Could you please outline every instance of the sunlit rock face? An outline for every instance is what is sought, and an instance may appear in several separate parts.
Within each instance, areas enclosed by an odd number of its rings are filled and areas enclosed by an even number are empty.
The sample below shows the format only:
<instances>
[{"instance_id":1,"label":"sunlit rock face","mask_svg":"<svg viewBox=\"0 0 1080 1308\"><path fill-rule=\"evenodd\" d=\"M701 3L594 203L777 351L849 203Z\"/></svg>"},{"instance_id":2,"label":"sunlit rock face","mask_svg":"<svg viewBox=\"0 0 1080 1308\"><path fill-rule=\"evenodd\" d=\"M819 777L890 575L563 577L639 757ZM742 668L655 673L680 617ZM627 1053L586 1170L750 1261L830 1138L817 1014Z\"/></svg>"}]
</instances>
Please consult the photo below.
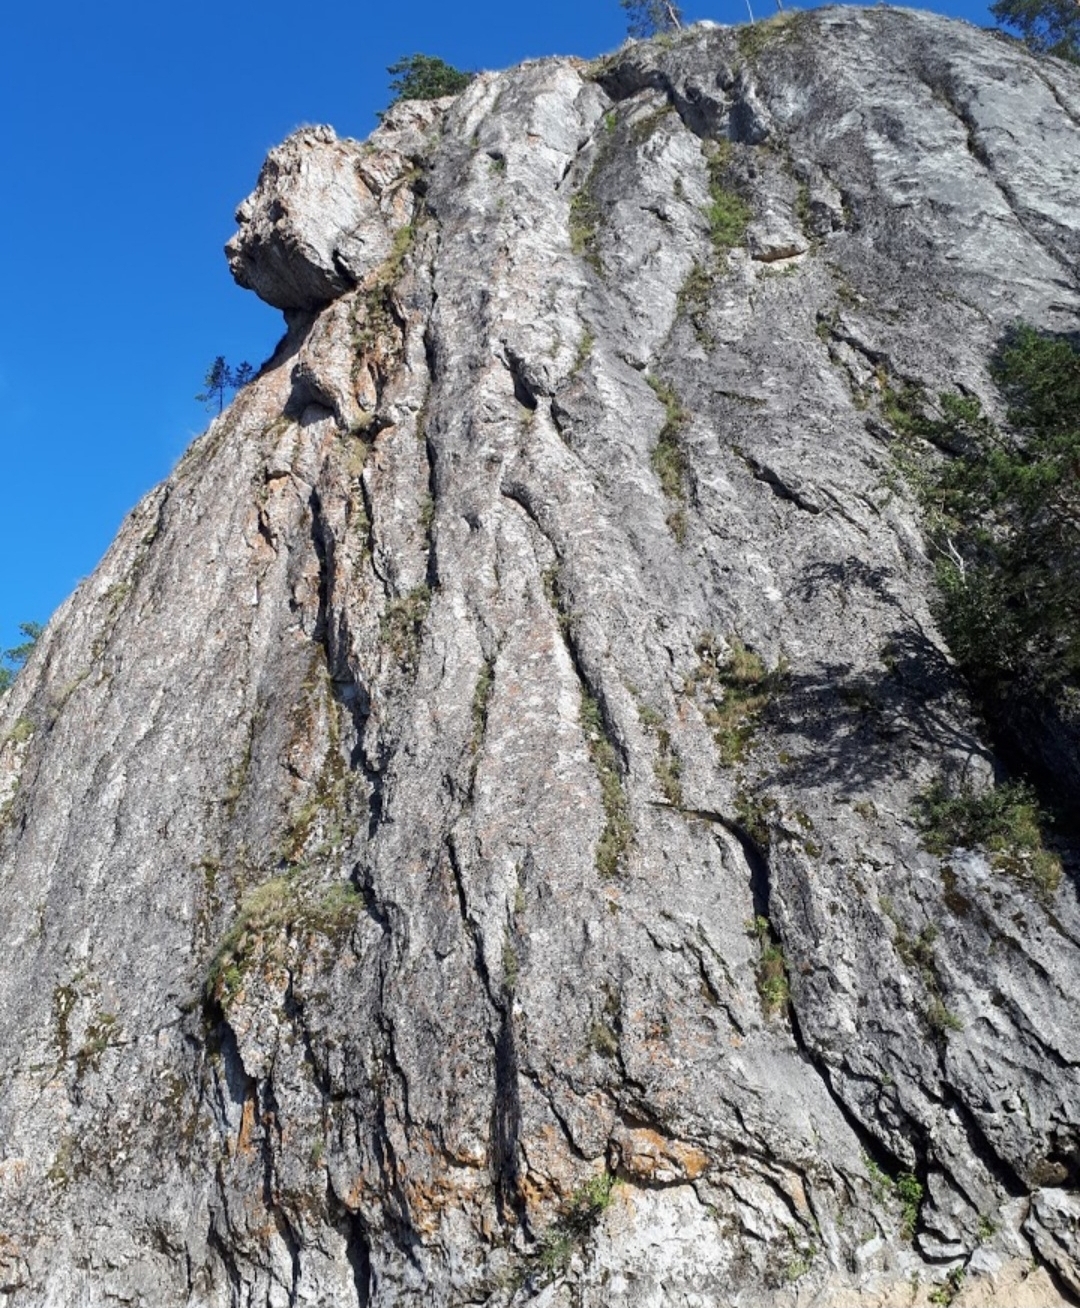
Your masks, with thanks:
<instances>
[{"instance_id":1,"label":"sunlit rock face","mask_svg":"<svg viewBox=\"0 0 1080 1308\"><path fill-rule=\"evenodd\" d=\"M240 228L225 248L230 268L239 285L255 291L264 301L281 310L318 310L357 285L382 264L393 250L395 232L408 222L413 200L410 170L422 166L433 124L446 108L446 102L410 103L394 107L370 143L338 139L329 126L301 128L268 154L254 192L242 202L235 215Z\"/></svg>"},{"instance_id":2,"label":"sunlit rock face","mask_svg":"<svg viewBox=\"0 0 1080 1308\"><path fill-rule=\"evenodd\" d=\"M895 394L962 390L1002 416L988 362L1012 321L1076 330L1080 73L960 23L882 7L803 13L741 31L704 26L591 63L556 58L477 78L458 99L397 107L365 145L304 128L270 155L228 250L236 279L287 314L279 351L127 521L99 569L57 614L0 712L0 1302L7 1308L375 1306L838 1308L939 1303L1054 1308L1077 1294L1080 920L1072 851L1057 890L972 850L926 851L916 797L941 775L986 785L996 765L934 624L932 570L915 505L896 465Z\"/></svg>"}]
</instances>

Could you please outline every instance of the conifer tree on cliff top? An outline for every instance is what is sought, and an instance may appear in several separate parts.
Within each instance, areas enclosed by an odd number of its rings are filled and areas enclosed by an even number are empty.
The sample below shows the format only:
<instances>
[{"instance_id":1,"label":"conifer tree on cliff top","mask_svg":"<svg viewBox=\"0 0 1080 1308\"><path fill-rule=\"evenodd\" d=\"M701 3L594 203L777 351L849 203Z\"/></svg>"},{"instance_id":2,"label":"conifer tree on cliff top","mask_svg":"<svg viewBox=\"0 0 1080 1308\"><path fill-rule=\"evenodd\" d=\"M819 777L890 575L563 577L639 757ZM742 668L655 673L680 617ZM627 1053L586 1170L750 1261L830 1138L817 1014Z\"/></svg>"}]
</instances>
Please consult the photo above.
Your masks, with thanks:
<instances>
[{"instance_id":1,"label":"conifer tree on cliff top","mask_svg":"<svg viewBox=\"0 0 1080 1308\"><path fill-rule=\"evenodd\" d=\"M646 38L659 33L679 30L683 24L681 7L670 0L619 0L627 14L628 32L630 36Z\"/></svg>"},{"instance_id":2,"label":"conifer tree on cliff top","mask_svg":"<svg viewBox=\"0 0 1080 1308\"><path fill-rule=\"evenodd\" d=\"M1037 52L1049 54L1080 64L1080 4L1075 0L997 0L989 8L1000 26L1017 30L1026 44Z\"/></svg>"},{"instance_id":3,"label":"conifer tree on cliff top","mask_svg":"<svg viewBox=\"0 0 1080 1308\"><path fill-rule=\"evenodd\" d=\"M401 100L429 100L460 93L472 79L472 74L460 71L440 58L423 54L413 54L388 67L387 71L391 74L392 105Z\"/></svg>"}]
</instances>

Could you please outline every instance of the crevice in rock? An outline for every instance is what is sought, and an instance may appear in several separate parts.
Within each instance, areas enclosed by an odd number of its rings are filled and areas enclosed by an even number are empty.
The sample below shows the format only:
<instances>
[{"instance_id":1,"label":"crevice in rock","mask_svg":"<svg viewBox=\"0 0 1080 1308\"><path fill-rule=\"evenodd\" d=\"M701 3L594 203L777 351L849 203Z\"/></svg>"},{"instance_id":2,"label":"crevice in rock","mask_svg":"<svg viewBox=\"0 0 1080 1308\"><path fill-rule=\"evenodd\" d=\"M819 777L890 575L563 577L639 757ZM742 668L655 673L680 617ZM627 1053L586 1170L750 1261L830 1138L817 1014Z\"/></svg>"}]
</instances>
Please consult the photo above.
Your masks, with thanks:
<instances>
[{"instance_id":1,"label":"crevice in rock","mask_svg":"<svg viewBox=\"0 0 1080 1308\"><path fill-rule=\"evenodd\" d=\"M229 1284L231 1305L239 1305L242 1301L243 1282L236 1259L228 1241L224 1238L211 1220L207 1236L207 1245L223 1266Z\"/></svg>"},{"instance_id":2,"label":"crevice in rock","mask_svg":"<svg viewBox=\"0 0 1080 1308\"><path fill-rule=\"evenodd\" d=\"M517 1055L512 1014L512 1003L508 1002L503 1008L502 1019L494 1048L495 1074L491 1124L491 1156L497 1206L503 1223L525 1224L526 1206L520 1188L520 1162L518 1145L521 1126L521 1115Z\"/></svg>"},{"instance_id":3,"label":"crevice in rock","mask_svg":"<svg viewBox=\"0 0 1080 1308\"><path fill-rule=\"evenodd\" d=\"M369 764L364 748L364 737L371 710L370 692L353 670L351 659L351 638L346 613L334 614L330 600L335 565L336 541L333 530L326 518L319 490L312 489L309 499L312 544L319 564L318 605L314 638L323 647L333 698L349 717L353 738L349 745L349 766L353 771L362 770L367 784L368 839L372 839L381 822L384 808L384 774Z\"/></svg>"},{"instance_id":4,"label":"crevice in rock","mask_svg":"<svg viewBox=\"0 0 1080 1308\"><path fill-rule=\"evenodd\" d=\"M327 1207L335 1216L335 1224L346 1241L346 1259L351 1269L356 1295L356 1308L369 1308L374 1294L374 1275L371 1260L371 1245L366 1225L360 1214L349 1209L339 1200L328 1183L327 1190Z\"/></svg>"},{"instance_id":5,"label":"crevice in rock","mask_svg":"<svg viewBox=\"0 0 1080 1308\"><path fill-rule=\"evenodd\" d=\"M476 970L493 1009L503 1018L507 1006L502 997L495 992L484 955L481 933L469 910L463 872L454 837L451 833L446 840L447 860L453 876L462 924L467 936L472 940Z\"/></svg>"},{"instance_id":6,"label":"crevice in rock","mask_svg":"<svg viewBox=\"0 0 1080 1308\"><path fill-rule=\"evenodd\" d=\"M615 728L615 722L602 685L590 672L573 627L572 608L567 602L561 577L562 553L541 520L533 504L527 487L520 482L502 484L501 494L519 506L548 542L556 559L555 565L545 576L545 590L554 611L558 627L582 691L595 702L599 711L604 736L618 760L620 783L629 772L629 761L625 745Z\"/></svg>"},{"instance_id":7,"label":"crevice in rock","mask_svg":"<svg viewBox=\"0 0 1080 1308\"><path fill-rule=\"evenodd\" d=\"M767 858L760 846L741 823L716 811L675 805L663 801L651 800L651 806L671 810L688 818L700 820L723 827L738 841L746 861L749 874L749 883L755 916L769 918L770 872Z\"/></svg>"},{"instance_id":8,"label":"crevice in rock","mask_svg":"<svg viewBox=\"0 0 1080 1308\"><path fill-rule=\"evenodd\" d=\"M426 524L425 531L426 562L425 575L426 584L432 593L440 587L440 578L437 552L435 546L434 525L436 508L438 504L437 453L432 442L425 432L424 437L425 456L427 467L427 493L430 506L430 517Z\"/></svg>"},{"instance_id":9,"label":"crevice in rock","mask_svg":"<svg viewBox=\"0 0 1080 1308\"><path fill-rule=\"evenodd\" d=\"M1061 111L1070 121L1075 126L1080 128L1080 117L1071 110L1064 100L1056 84L1040 69L1035 67L1035 74L1046 86Z\"/></svg>"},{"instance_id":10,"label":"crevice in rock","mask_svg":"<svg viewBox=\"0 0 1080 1308\"><path fill-rule=\"evenodd\" d=\"M278 1197L278 1188L275 1181L276 1157L281 1148L280 1113L272 1082L268 1080L263 1082L261 1096L256 1088L255 1104L262 1127L260 1134L260 1150L263 1172L263 1203L290 1258L291 1282L289 1289L289 1304L296 1302L301 1272L301 1241ZM279 1130L276 1143L271 1137L271 1126Z\"/></svg>"},{"instance_id":11,"label":"crevice in rock","mask_svg":"<svg viewBox=\"0 0 1080 1308\"><path fill-rule=\"evenodd\" d=\"M942 97L949 110L965 130L969 154L984 168L991 182L999 192L1022 231L1043 250L1050 259L1068 272L1070 285L1075 285L1075 271L1073 261L1048 237L1035 230L1032 223L1032 215L1025 214L1019 204L1014 190L1000 174L979 134L979 126L968 109L955 98L948 88L942 88Z\"/></svg>"},{"instance_id":12,"label":"crevice in rock","mask_svg":"<svg viewBox=\"0 0 1080 1308\"><path fill-rule=\"evenodd\" d=\"M310 1031L307 1024L303 1003L296 996L294 985L294 971L289 967L287 986L282 1005L282 1010L293 1028L298 1034L303 1045L306 1063L310 1070L315 1085L325 1102L342 1096L335 1096L330 1079L312 1043Z\"/></svg>"},{"instance_id":13,"label":"crevice in rock","mask_svg":"<svg viewBox=\"0 0 1080 1308\"><path fill-rule=\"evenodd\" d=\"M945 1105L953 1110L961 1120L969 1146L972 1152L1010 1197L1014 1198L1028 1195L1030 1187L1024 1183L1010 1163L998 1153L970 1107L949 1083L943 1080L941 1085L942 1099ZM967 1195L973 1207L977 1208L977 1203ZM938 1157L937 1162L946 1168L945 1162ZM954 1178L960 1189L966 1194L959 1182Z\"/></svg>"},{"instance_id":14,"label":"crevice in rock","mask_svg":"<svg viewBox=\"0 0 1080 1308\"><path fill-rule=\"evenodd\" d=\"M511 376L515 400L529 411L536 411L538 404L538 391L528 377L525 361L507 346L505 353L506 364Z\"/></svg>"},{"instance_id":15,"label":"crevice in rock","mask_svg":"<svg viewBox=\"0 0 1080 1308\"><path fill-rule=\"evenodd\" d=\"M416 1249L422 1242L411 1220L409 1202L402 1183L402 1177L408 1170L398 1157L387 1120L389 1096L385 1091L374 1095L374 1120L369 1123L371 1147L380 1175L381 1217L390 1237L416 1270L421 1269ZM394 1049L392 1022L386 1015L386 992L380 996L380 1009L376 1017L377 1027L383 1039L384 1054L402 1086L405 1127L410 1125L407 1081Z\"/></svg>"},{"instance_id":16,"label":"crevice in rock","mask_svg":"<svg viewBox=\"0 0 1080 1308\"><path fill-rule=\"evenodd\" d=\"M822 506L809 499L798 490L790 485L773 469L742 450L741 455L755 479L767 485L778 498L792 503L800 510L815 515L822 513Z\"/></svg>"}]
</instances>

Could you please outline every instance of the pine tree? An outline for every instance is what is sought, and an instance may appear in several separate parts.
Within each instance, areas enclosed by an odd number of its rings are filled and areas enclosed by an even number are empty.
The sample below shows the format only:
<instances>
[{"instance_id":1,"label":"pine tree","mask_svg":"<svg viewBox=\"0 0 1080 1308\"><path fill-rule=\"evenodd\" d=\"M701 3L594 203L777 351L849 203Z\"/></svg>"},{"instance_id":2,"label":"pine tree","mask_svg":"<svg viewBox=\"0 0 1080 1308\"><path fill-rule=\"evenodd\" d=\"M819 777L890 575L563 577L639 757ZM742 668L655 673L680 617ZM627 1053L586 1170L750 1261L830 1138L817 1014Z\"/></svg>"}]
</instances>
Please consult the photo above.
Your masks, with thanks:
<instances>
[{"instance_id":1,"label":"pine tree","mask_svg":"<svg viewBox=\"0 0 1080 1308\"><path fill-rule=\"evenodd\" d=\"M437 57L421 54L414 54L398 61L386 69L391 75L391 106L401 100L429 100L460 93L471 81L473 75L459 70Z\"/></svg>"},{"instance_id":2,"label":"pine tree","mask_svg":"<svg viewBox=\"0 0 1080 1308\"><path fill-rule=\"evenodd\" d=\"M1000 26L1017 30L1026 44L1035 51L1053 55L1080 64L1080 7L1075 0L997 0L989 8Z\"/></svg>"},{"instance_id":3,"label":"pine tree","mask_svg":"<svg viewBox=\"0 0 1080 1308\"><path fill-rule=\"evenodd\" d=\"M632 37L645 38L661 33L679 30L683 25L681 7L670 0L619 0L627 14L628 32Z\"/></svg>"},{"instance_id":4,"label":"pine tree","mask_svg":"<svg viewBox=\"0 0 1080 1308\"><path fill-rule=\"evenodd\" d=\"M204 378L203 392L195 396L196 400L212 410L216 405L218 416L223 411L226 395L229 391L234 391L247 384L254 376L254 369L247 361L243 362L234 370L228 366L224 356L217 356Z\"/></svg>"},{"instance_id":5,"label":"pine tree","mask_svg":"<svg viewBox=\"0 0 1080 1308\"><path fill-rule=\"evenodd\" d=\"M12 683L15 675L29 657L43 629L41 624L33 622L20 624L19 630L24 639L21 644L0 653L0 694L6 691Z\"/></svg>"}]
</instances>

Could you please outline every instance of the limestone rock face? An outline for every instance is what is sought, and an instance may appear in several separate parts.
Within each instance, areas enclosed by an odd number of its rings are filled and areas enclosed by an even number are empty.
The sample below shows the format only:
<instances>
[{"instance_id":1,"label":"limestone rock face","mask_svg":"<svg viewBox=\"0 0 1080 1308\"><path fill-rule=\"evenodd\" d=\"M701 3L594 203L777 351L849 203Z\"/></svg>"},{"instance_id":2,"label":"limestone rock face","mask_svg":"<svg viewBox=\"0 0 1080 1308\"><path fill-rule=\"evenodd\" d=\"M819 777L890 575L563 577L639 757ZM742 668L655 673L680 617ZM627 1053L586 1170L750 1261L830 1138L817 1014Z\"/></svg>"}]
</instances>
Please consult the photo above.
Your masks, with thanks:
<instances>
[{"instance_id":1,"label":"limestone rock face","mask_svg":"<svg viewBox=\"0 0 1080 1308\"><path fill-rule=\"evenodd\" d=\"M703 25L600 61L548 60L477 78L456 100L396 108L365 146L306 128L271 154L228 249L233 273L289 319L279 351L130 518L99 568L55 616L0 712L0 1303L6 1308L373 1306L839 1308L940 1303L1050 1308L1076 1297L1080 1168L1080 919L1073 852L1057 889L1001 868L982 850L929 854L918 830L918 793L942 774L986 785L996 765L934 625L931 572L917 512L896 466L888 397L906 386L965 391L1000 413L988 361L1012 321L1075 331L1079 306L1080 73L960 23L882 7L817 11L738 31Z\"/></svg>"},{"instance_id":2,"label":"limestone rock face","mask_svg":"<svg viewBox=\"0 0 1080 1308\"><path fill-rule=\"evenodd\" d=\"M440 116L440 102L409 102L390 110L378 135L378 147L338 140L330 127L302 128L269 153L254 192L239 207L236 216L240 229L225 249L236 282L282 310L318 310L357 285L390 256L396 232L410 220L413 201L410 170L422 155L432 122Z\"/></svg>"}]
</instances>

